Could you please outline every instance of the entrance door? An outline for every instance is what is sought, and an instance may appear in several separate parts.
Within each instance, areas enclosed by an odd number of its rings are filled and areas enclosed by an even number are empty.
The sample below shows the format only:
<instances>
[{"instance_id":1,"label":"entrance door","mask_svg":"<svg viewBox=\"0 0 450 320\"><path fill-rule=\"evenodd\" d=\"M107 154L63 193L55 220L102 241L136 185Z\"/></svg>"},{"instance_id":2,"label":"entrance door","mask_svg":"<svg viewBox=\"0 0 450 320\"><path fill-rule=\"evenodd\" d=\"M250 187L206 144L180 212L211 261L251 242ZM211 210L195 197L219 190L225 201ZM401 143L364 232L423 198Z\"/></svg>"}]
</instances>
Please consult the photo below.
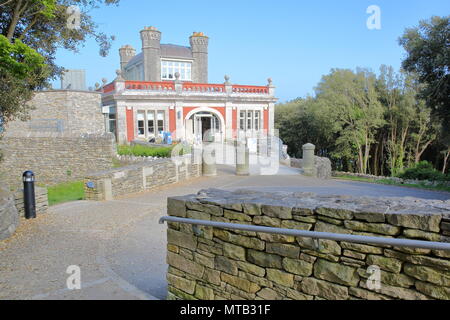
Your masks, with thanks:
<instances>
[{"instance_id":1,"label":"entrance door","mask_svg":"<svg viewBox=\"0 0 450 320\"><path fill-rule=\"evenodd\" d=\"M195 138L198 143L205 142L209 142L214 141L216 131L217 119L211 114L195 114L194 117L194 132Z\"/></svg>"},{"instance_id":2,"label":"entrance door","mask_svg":"<svg viewBox=\"0 0 450 320\"><path fill-rule=\"evenodd\" d=\"M192 139L194 143L198 144L202 144L204 142L222 141L221 122L217 116L210 112L198 112L186 120L186 128L188 133L187 136L188 139Z\"/></svg>"}]
</instances>

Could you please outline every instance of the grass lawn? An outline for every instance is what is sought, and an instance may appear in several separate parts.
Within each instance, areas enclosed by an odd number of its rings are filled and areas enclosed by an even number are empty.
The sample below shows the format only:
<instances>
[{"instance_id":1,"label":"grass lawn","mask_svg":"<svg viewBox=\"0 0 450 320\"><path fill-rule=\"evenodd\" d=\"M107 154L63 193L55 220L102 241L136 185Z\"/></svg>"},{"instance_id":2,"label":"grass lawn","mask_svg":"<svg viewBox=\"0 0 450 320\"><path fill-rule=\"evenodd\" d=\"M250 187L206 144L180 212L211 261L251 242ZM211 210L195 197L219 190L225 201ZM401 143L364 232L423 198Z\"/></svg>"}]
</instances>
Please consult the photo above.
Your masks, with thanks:
<instances>
[{"instance_id":1,"label":"grass lawn","mask_svg":"<svg viewBox=\"0 0 450 320\"><path fill-rule=\"evenodd\" d=\"M50 187L48 187L48 198L50 206L62 203L73 201L82 200L85 198L84 187L84 182L80 181L65 183Z\"/></svg>"},{"instance_id":2,"label":"grass lawn","mask_svg":"<svg viewBox=\"0 0 450 320\"><path fill-rule=\"evenodd\" d=\"M368 178L345 175L345 176L334 177L334 179L339 179L365 182L382 184L389 185L408 187L431 190L439 191L443 191L450 192L450 187L446 186L428 186L420 184L405 184L397 183L393 181L388 179L384 179L376 180Z\"/></svg>"}]
</instances>

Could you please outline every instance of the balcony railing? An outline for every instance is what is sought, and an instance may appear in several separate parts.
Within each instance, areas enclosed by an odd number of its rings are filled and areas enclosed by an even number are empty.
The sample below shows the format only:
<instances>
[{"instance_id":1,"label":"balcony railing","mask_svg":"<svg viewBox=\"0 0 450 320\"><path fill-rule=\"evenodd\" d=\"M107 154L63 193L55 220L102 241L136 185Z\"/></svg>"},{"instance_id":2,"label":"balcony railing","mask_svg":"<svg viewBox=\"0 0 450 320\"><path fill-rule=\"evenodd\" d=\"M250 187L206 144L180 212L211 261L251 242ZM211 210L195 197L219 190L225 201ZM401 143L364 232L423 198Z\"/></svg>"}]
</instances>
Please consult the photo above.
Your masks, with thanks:
<instances>
[{"instance_id":1,"label":"balcony railing","mask_svg":"<svg viewBox=\"0 0 450 320\"><path fill-rule=\"evenodd\" d=\"M214 94L223 94L227 93L236 94L246 94L265 95L269 95L270 91L268 86L233 85L229 84L215 84L193 83L188 82L182 83L179 87L173 82L158 82L136 81L124 81L125 87L123 89L133 91L137 90L141 91L162 92L194 93L203 94L209 93ZM103 93L111 93L121 89L116 84L116 82L112 82L99 89L98 91L103 91Z\"/></svg>"},{"instance_id":2,"label":"balcony railing","mask_svg":"<svg viewBox=\"0 0 450 320\"><path fill-rule=\"evenodd\" d=\"M233 85L232 88L233 93L247 93L264 94L268 94L269 92L268 87L258 86L238 85Z\"/></svg>"},{"instance_id":3,"label":"balcony railing","mask_svg":"<svg viewBox=\"0 0 450 320\"><path fill-rule=\"evenodd\" d=\"M133 81L126 81L125 84L125 89L130 90L138 90L159 91L173 91L175 90L175 86L173 82L155 82Z\"/></svg>"},{"instance_id":4,"label":"balcony railing","mask_svg":"<svg viewBox=\"0 0 450 320\"><path fill-rule=\"evenodd\" d=\"M209 84L189 83L183 83L183 91L193 92L212 93L221 93L225 92L225 85L223 84Z\"/></svg>"}]
</instances>

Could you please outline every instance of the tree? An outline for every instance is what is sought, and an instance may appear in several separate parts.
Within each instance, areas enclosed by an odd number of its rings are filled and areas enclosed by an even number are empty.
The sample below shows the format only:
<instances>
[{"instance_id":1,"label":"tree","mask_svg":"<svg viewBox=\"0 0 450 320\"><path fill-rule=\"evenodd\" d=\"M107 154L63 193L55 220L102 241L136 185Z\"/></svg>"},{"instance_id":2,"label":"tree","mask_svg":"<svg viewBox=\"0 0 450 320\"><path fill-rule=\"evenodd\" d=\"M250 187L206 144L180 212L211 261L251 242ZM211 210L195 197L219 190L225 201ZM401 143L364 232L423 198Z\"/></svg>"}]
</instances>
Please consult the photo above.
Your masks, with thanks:
<instances>
[{"instance_id":1,"label":"tree","mask_svg":"<svg viewBox=\"0 0 450 320\"><path fill-rule=\"evenodd\" d=\"M446 173L447 165L448 161L450 157L450 148L449 148L446 150L441 152L443 155L443 162L442 173L444 174Z\"/></svg>"},{"instance_id":2,"label":"tree","mask_svg":"<svg viewBox=\"0 0 450 320\"><path fill-rule=\"evenodd\" d=\"M4 35L11 42L18 39L38 52L46 58L46 64L50 66L51 71L50 75L54 78L60 75L63 69L55 64L55 56L57 48L64 48L77 53L79 47L90 37L95 39L100 46L100 55L106 56L111 46L111 38L105 34L98 31L98 27L89 14L90 9L96 8L101 4L118 4L119 0L0 0L0 34ZM71 19L76 19L75 23L71 26Z\"/></svg>"},{"instance_id":3,"label":"tree","mask_svg":"<svg viewBox=\"0 0 450 320\"><path fill-rule=\"evenodd\" d=\"M20 40L16 40L14 43L10 43L6 37L0 35L0 112L1 124L5 123L17 117L23 120L26 118L27 112L26 102L31 98L33 90L39 86L45 81L49 74L44 58L34 50L23 44Z\"/></svg>"},{"instance_id":4,"label":"tree","mask_svg":"<svg viewBox=\"0 0 450 320\"><path fill-rule=\"evenodd\" d=\"M55 63L55 56L58 48L64 48L76 52L88 37L93 37L100 45L100 55L106 55L111 45L111 40L103 33L97 31L97 27L88 12L102 3L109 4L117 4L120 0L0 0L0 117L3 124L16 118L25 119L27 112L26 102L31 99L34 90L46 87L49 79L54 79L61 74L64 69ZM74 25L70 25L72 17L76 20ZM79 9L79 18L77 10L73 6Z\"/></svg>"},{"instance_id":5,"label":"tree","mask_svg":"<svg viewBox=\"0 0 450 320\"><path fill-rule=\"evenodd\" d=\"M414 158L414 162L415 164L419 163L423 154L428 147L435 141L437 137L436 132L436 124L432 122L431 115L431 110L427 106L423 100L418 100L416 107L416 112L414 122L415 130L412 135L412 147Z\"/></svg>"},{"instance_id":6,"label":"tree","mask_svg":"<svg viewBox=\"0 0 450 320\"><path fill-rule=\"evenodd\" d=\"M337 122L340 123L339 136L336 141L338 148L335 152L336 155L350 157L356 153L358 171L361 173L367 173L371 147L375 141L374 139L376 131L384 123L382 106L378 100L378 95L375 88L376 78L374 74L364 69L358 69L355 74L352 70L333 69L330 75L324 76L316 89L317 99L331 108L336 115Z\"/></svg>"},{"instance_id":7,"label":"tree","mask_svg":"<svg viewBox=\"0 0 450 320\"><path fill-rule=\"evenodd\" d=\"M407 52L407 56L402 65L406 71L417 73L420 81L424 86L421 92L421 96L426 100L428 107L430 107L434 116L440 120L443 126L443 132L446 145L450 147L450 16L442 17L433 16L431 19L420 21L418 27L408 28L399 40L400 45L402 45Z\"/></svg>"}]
</instances>

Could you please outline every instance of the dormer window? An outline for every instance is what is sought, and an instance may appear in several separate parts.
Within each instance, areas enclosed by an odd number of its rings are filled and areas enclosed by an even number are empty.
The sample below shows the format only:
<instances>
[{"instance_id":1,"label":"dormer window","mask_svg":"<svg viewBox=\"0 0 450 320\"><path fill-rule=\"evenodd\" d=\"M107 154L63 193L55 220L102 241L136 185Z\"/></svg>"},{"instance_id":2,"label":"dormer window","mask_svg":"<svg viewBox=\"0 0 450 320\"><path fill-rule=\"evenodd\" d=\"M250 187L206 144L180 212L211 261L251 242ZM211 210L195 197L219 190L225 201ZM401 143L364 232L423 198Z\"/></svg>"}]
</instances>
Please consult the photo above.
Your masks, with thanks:
<instances>
[{"instance_id":1,"label":"dormer window","mask_svg":"<svg viewBox=\"0 0 450 320\"><path fill-rule=\"evenodd\" d=\"M175 80L175 74L178 72L180 75L180 80L185 81L192 81L192 75L191 77L192 69L192 61L172 60L161 60L161 80L167 80L171 81Z\"/></svg>"}]
</instances>

